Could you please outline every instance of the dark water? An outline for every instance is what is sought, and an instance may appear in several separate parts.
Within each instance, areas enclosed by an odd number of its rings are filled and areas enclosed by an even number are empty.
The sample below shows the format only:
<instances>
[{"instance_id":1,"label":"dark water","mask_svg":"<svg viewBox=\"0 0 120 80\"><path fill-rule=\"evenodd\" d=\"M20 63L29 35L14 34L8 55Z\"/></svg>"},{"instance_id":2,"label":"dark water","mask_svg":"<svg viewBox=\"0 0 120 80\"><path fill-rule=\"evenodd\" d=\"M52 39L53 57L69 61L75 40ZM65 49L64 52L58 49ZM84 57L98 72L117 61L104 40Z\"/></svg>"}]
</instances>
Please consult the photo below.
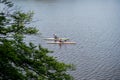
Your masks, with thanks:
<instances>
[{"instance_id":1,"label":"dark water","mask_svg":"<svg viewBox=\"0 0 120 80\"><path fill-rule=\"evenodd\" d=\"M76 66L76 70L71 72L71 73L75 78L75 80L120 80L120 1L118 0L14 0L15 4L22 7L20 8L25 11L30 11L28 10L34 11L35 15L34 17L34 21L38 21L31 23L35 26L39 26L37 27L43 35L38 35L34 37L28 37L27 40L32 41L36 44L41 44L45 47L51 50L54 50L54 53L50 54L51 55L56 56L59 61L63 61L67 63L72 63ZM43 40L42 37L52 37L53 33L55 33L60 36L62 37L66 37L70 39L70 41L74 41L78 43L75 45L62 45L61 48L57 45L49 45L45 43L47 42Z\"/></svg>"}]
</instances>

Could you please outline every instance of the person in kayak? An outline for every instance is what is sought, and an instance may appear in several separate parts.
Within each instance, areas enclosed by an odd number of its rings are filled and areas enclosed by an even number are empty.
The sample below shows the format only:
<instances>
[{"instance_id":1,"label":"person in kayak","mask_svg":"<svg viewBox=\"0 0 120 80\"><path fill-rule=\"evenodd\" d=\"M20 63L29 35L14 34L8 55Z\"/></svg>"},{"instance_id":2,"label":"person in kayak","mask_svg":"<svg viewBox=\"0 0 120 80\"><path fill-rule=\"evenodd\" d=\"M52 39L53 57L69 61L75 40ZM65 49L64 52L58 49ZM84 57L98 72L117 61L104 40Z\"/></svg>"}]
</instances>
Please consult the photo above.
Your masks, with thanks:
<instances>
[{"instance_id":1,"label":"person in kayak","mask_svg":"<svg viewBox=\"0 0 120 80\"><path fill-rule=\"evenodd\" d=\"M62 43L64 41L61 39L59 39L59 42Z\"/></svg>"},{"instance_id":2,"label":"person in kayak","mask_svg":"<svg viewBox=\"0 0 120 80\"><path fill-rule=\"evenodd\" d=\"M59 40L59 37L55 34L53 34L55 41L55 42Z\"/></svg>"}]
</instances>

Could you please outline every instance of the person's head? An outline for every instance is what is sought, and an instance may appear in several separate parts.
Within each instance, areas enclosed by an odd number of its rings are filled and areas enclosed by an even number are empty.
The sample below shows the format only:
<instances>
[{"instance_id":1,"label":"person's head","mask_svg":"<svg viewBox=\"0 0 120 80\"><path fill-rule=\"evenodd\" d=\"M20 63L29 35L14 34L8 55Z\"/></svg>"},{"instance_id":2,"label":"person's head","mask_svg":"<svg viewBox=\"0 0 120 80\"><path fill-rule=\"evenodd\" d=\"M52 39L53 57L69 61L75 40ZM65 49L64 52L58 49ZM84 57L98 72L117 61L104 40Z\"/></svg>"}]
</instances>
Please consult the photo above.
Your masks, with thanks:
<instances>
[{"instance_id":1,"label":"person's head","mask_svg":"<svg viewBox=\"0 0 120 80\"><path fill-rule=\"evenodd\" d=\"M56 34L52 34L55 36L56 36Z\"/></svg>"}]
</instances>

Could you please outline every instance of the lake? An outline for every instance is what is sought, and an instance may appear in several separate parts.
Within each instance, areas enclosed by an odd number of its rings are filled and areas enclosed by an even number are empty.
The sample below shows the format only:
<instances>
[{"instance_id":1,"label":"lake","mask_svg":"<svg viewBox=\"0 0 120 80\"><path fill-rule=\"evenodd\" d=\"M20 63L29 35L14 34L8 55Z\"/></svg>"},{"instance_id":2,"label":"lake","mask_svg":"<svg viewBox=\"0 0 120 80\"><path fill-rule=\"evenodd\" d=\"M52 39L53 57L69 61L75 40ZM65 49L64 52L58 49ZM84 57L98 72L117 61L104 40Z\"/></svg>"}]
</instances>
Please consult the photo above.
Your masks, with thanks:
<instances>
[{"instance_id":1,"label":"lake","mask_svg":"<svg viewBox=\"0 0 120 80\"><path fill-rule=\"evenodd\" d=\"M60 61L73 64L77 67L75 71L71 71L70 74L74 76L75 80L120 80L120 0L13 0L15 4L16 5L22 8L21 9L21 10L26 11L34 11L34 16L33 20L32 25L37 27L40 31L42 35L39 34L35 36L28 36L25 41L31 41L35 43L36 44L40 44L44 47L54 51L55 52L49 55L56 57L59 61ZM45 40L43 40L43 38L48 37L53 37L54 32L55 33L60 37L65 37L71 39L69 40L78 43L74 45L72 44L65 44L60 46L56 44L47 44Z\"/></svg>"}]
</instances>

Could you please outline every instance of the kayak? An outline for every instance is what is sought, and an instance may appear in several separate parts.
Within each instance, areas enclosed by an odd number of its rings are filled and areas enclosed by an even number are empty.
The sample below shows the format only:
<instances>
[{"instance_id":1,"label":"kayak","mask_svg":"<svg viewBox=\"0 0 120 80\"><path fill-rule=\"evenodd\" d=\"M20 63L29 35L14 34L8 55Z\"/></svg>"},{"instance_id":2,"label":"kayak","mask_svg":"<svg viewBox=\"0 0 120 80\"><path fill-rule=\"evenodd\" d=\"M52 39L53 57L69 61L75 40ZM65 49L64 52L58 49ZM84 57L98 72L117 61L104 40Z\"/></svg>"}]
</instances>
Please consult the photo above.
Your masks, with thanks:
<instances>
[{"instance_id":1,"label":"kayak","mask_svg":"<svg viewBox=\"0 0 120 80\"><path fill-rule=\"evenodd\" d=\"M47 42L47 44L76 44L76 42Z\"/></svg>"},{"instance_id":2,"label":"kayak","mask_svg":"<svg viewBox=\"0 0 120 80\"><path fill-rule=\"evenodd\" d=\"M57 40L54 38L44 38L44 40ZM66 40L70 40L67 38L57 38L59 39Z\"/></svg>"}]
</instances>

